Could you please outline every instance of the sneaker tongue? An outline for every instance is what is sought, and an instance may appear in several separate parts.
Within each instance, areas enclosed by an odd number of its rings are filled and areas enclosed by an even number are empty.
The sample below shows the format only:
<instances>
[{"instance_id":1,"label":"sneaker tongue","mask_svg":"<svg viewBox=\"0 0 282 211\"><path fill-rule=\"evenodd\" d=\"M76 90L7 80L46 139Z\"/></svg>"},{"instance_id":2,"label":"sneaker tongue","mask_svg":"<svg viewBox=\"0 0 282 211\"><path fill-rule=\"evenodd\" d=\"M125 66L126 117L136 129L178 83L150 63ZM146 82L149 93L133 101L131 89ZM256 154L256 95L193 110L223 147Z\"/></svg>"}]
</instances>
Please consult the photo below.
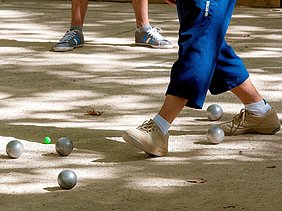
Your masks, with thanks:
<instances>
[{"instance_id":1,"label":"sneaker tongue","mask_svg":"<svg viewBox=\"0 0 282 211\"><path fill-rule=\"evenodd\" d=\"M75 34L74 32L69 32L67 33L66 33L62 39L61 38L60 42L65 42L65 43L71 40L72 38Z\"/></svg>"},{"instance_id":2,"label":"sneaker tongue","mask_svg":"<svg viewBox=\"0 0 282 211\"><path fill-rule=\"evenodd\" d=\"M141 130L147 131L151 129L152 129L153 125L154 122L151 120L150 121L146 121L141 125L137 128Z\"/></svg>"},{"instance_id":3,"label":"sneaker tongue","mask_svg":"<svg viewBox=\"0 0 282 211\"><path fill-rule=\"evenodd\" d=\"M160 41L158 40L163 40L164 39L162 35L158 32L156 28L152 28L152 29L147 31L149 35L153 37L155 40Z\"/></svg>"}]
</instances>

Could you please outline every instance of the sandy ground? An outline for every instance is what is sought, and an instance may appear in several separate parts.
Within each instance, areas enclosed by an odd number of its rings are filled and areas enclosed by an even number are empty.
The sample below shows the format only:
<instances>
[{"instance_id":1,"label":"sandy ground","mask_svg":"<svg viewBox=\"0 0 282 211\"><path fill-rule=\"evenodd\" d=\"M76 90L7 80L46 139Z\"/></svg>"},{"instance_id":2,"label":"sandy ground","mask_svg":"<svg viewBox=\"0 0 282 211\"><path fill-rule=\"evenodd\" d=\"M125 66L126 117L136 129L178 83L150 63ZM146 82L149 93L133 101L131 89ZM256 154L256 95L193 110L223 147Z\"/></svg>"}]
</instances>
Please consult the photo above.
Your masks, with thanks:
<instances>
[{"instance_id":1,"label":"sandy ground","mask_svg":"<svg viewBox=\"0 0 282 211\"><path fill-rule=\"evenodd\" d=\"M69 23L69 1L22 1L2 0L0 4L0 119L0 210L178 210L225 210L278 211L282 209L282 163L282 132L272 136L252 135L225 138L224 142L218 145L209 145L206 141L206 132L209 126L216 123L207 121L205 110L210 103L218 103L224 110L223 121L229 119L243 107L234 96L228 93L217 96L208 96L203 110L185 109L170 130L169 156L161 158L152 158L123 142L121 134L124 129L135 127L148 118L152 118L161 106L167 84L169 80L170 68L177 56L177 36L178 24L175 8L165 5L150 5L151 23L163 28L164 34L174 43L175 48L167 50L159 50L134 46L134 34L135 22L131 5L126 3L91 3L86 20L85 29L86 46L68 53L56 53L49 50L67 30ZM264 9L237 7L226 39L244 60L251 74L251 78L262 94L277 111L282 120L282 9ZM77 173L78 184L71 190L62 190L57 184L57 176L63 169L71 169ZM54 144L57 139L64 136L69 137L75 145L73 153L66 157L60 157L55 151ZM9 159L5 153L6 144L13 139L19 140L24 144L25 152L19 159ZM100 116L90 116L85 113L93 109L104 113ZM50 136L54 142L49 145L43 144L44 136Z\"/></svg>"}]
</instances>

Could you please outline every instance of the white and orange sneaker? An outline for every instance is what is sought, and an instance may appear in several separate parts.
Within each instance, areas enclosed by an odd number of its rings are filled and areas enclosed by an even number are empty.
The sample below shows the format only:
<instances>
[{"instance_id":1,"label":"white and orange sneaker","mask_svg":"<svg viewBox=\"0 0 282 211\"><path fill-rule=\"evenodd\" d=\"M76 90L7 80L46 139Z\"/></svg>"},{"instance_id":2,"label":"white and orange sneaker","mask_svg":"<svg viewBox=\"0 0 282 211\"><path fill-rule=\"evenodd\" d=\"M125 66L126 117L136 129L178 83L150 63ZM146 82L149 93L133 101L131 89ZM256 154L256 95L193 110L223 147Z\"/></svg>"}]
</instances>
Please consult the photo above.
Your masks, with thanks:
<instances>
[{"instance_id":1,"label":"white and orange sneaker","mask_svg":"<svg viewBox=\"0 0 282 211\"><path fill-rule=\"evenodd\" d=\"M276 113L273 108L269 110L262 116L258 116L251 113L244 109L242 109L240 113L235 116L231 121L223 123L218 125L218 127L222 128L227 136L231 136L243 134L262 134L269 135L277 133L280 129L281 125L281 123Z\"/></svg>"},{"instance_id":2,"label":"white and orange sneaker","mask_svg":"<svg viewBox=\"0 0 282 211\"><path fill-rule=\"evenodd\" d=\"M168 140L169 136L168 134L164 135L160 130L157 124L151 119L147 121L146 121L135 129L131 129L124 132L122 136L123 136L124 141L128 143L149 154L157 156L166 156L168 152Z\"/></svg>"}]
</instances>

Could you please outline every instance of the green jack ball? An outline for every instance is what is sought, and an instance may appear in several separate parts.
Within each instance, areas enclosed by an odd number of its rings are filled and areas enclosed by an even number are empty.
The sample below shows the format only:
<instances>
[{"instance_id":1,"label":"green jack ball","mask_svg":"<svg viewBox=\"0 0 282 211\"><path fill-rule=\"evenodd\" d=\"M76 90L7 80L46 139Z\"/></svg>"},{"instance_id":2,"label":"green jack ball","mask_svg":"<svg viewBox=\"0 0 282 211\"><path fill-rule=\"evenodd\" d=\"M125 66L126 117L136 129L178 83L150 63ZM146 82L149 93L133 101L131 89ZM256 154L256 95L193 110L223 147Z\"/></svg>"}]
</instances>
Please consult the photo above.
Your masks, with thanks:
<instances>
[{"instance_id":1,"label":"green jack ball","mask_svg":"<svg viewBox=\"0 0 282 211\"><path fill-rule=\"evenodd\" d=\"M51 144L51 140L52 141L50 137L49 138L48 136L44 138L44 144Z\"/></svg>"}]
</instances>

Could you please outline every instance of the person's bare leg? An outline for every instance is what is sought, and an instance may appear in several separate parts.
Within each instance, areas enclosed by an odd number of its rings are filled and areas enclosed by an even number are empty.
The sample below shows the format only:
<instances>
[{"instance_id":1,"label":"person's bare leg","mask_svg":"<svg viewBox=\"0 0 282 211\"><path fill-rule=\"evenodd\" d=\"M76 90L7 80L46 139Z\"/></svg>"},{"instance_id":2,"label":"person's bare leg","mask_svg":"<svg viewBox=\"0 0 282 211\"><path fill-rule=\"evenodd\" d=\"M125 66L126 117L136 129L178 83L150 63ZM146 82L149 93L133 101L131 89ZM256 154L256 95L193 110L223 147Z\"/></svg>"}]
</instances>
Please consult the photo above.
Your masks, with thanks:
<instances>
[{"instance_id":1,"label":"person's bare leg","mask_svg":"<svg viewBox=\"0 0 282 211\"><path fill-rule=\"evenodd\" d=\"M137 28L151 24L149 23L148 6L148 0L132 0L133 9L135 14L136 22L136 24Z\"/></svg>"},{"instance_id":2,"label":"person's bare leg","mask_svg":"<svg viewBox=\"0 0 282 211\"><path fill-rule=\"evenodd\" d=\"M154 48L158 48L162 49L173 48L173 46L171 42L161 35L161 29L158 27L153 27L150 25L149 16L148 0L132 0L133 9L135 14L136 23L135 42L137 45L153 47Z\"/></svg>"},{"instance_id":3,"label":"person's bare leg","mask_svg":"<svg viewBox=\"0 0 282 211\"><path fill-rule=\"evenodd\" d=\"M58 52L63 52L72 50L75 48L84 46L83 26L84 20L86 13L88 5L88 0L72 0L71 21L71 23L69 29L65 34L59 41L58 43L54 45L53 50L53 51Z\"/></svg>"},{"instance_id":4,"label":"person's bare leg","mask_svg":"<svg viewBox=\"0 0 282 211\"><path fill-rule=\"evenodd\" d=\"M164 103L158 114L164 118L165 120L171 124L174 120L177 117L184 107L188 100L183 98L177 97L178 96L167 95L165 99ZM252 83L250 79L247 79L245 82L231 90L231 92L235 94L242 102L244 104L248 104L261 101L263 98L258 92L257 90Z\"/></svg>"},{"instance_id":5,"label":"person's bare leg","mask_svg":"<svg viewBox=\"0 0 282 211\"><path fill-rule=\"evenodd\" d=\"M78 26L83 27L84 20L86 13L88 5L88 0L72 0L72 2L71 23L72 26Z\"/></svg>"},{"instance_id":6,"label":"person's bare leg","mask_svg":"<svg viewBox=\"0 0 282 211\"><path fill-rule=\"evenodd\" d=\"M159 115L163 117L165 120L171 124L174 120L177 117L184 107L188 100L183 98L177 97L178 96L167 95L165 99L164 103L160 111L159 110Z\"/></svg>"},{"instance_id":7,"label":"person's bare leg","mask_svg":"<svg viewBox=\"0 0 282 211\"><path fill-rule=\"evenodd\" d=\"M260 94L259 94L257 90L254 86L249 78L247 80L240 85L232 89L231 92L235 94L241 101L244 104L248 104L258 102L264 99L263 98Z\"/></svg>"}]
</instances>

